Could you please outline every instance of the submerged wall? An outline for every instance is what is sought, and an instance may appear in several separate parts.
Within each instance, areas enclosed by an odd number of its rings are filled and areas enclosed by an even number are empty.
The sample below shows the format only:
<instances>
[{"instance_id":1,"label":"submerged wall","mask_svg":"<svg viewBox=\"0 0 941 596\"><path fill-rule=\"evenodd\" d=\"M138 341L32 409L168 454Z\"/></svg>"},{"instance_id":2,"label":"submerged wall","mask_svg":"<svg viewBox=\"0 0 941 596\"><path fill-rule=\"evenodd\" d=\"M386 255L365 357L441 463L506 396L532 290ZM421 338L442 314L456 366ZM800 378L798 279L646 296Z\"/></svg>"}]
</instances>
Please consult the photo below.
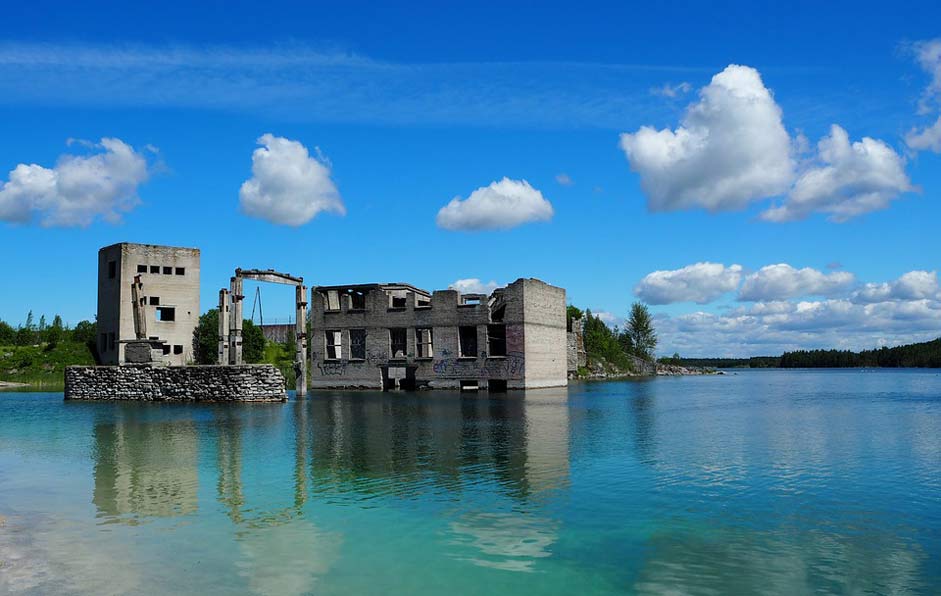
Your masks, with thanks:
<instances>
[{"instance_id":1,"label":"submerged wall","mask_svg":"<svg viewBox=\"0 0 941 596\"><path fill-rule=\"evenodd\" d=\"M258 402L273 401L285 401L287 397L284 378L280 371L272 365L203 366L159 367L126 365L122 366L70 366L65 369L65 398L77 400L201 401L217 402L232 401Z\"/></svg>"}]
</instances>

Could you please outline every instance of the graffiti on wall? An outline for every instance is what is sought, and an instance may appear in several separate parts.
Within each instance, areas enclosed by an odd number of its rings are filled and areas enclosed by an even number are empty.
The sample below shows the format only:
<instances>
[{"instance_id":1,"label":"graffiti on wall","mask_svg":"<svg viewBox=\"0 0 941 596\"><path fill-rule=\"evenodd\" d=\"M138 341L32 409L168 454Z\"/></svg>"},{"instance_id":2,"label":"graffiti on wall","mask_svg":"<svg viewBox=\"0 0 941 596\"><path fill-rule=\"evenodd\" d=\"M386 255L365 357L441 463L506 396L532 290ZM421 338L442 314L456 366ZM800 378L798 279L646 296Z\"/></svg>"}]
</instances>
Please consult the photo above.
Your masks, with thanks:
<instances>
[{"instance_id":1,"label":"graffiti on wall","mask_svg":"<svg viewBox=\"0 0 941 596\"><path fill-rule=\"evenodd\" d=\"M525 371L525 358L523 352L508 352L505 357L495 358L488 358L486 352L482 353L480 358L474 359L461 359L452 357L449 351L443 350L441 359L434 360L433 367L434 374L439 377L450 378L509 378L522 376Z\"/></svg>"}]
</instances>

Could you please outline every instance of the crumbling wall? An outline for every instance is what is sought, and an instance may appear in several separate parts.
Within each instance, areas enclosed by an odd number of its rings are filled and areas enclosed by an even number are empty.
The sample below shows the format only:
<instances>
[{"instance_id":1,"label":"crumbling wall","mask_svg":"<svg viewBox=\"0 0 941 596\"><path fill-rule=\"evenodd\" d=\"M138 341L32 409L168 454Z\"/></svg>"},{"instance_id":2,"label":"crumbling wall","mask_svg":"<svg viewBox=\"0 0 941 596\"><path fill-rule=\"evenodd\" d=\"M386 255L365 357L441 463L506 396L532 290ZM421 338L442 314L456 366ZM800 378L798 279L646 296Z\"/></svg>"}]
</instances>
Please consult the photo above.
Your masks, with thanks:
<instances>
[{"instance_id":1,"label":"crumbling wall","mask_svg":"<svg viewBox=\"0 0 941 596\"><path fill-rule=\"evenodd\" d=\"M570 375L577 374L579 368L587 367L587 352L584 341L584 326L585 322L583 318L577 318L570 321L570 328L567 332L566 336L567 342L567 368Z\"/></svg>"},{"instance_id":2,"label":"crumbling wall","mask_svg":"<svg viewBox=\"0 0 941 596\"><path fill-rule=\"evenodd\" d=\"M285 401L287 397L284 378L278 369L271 365L159 367L126 365L122 366L69 366L65 372L65 399L70 400L129 400L152 401L205 401L209 402L240 401L254 402Z\"/></svg>"}]
</instances>

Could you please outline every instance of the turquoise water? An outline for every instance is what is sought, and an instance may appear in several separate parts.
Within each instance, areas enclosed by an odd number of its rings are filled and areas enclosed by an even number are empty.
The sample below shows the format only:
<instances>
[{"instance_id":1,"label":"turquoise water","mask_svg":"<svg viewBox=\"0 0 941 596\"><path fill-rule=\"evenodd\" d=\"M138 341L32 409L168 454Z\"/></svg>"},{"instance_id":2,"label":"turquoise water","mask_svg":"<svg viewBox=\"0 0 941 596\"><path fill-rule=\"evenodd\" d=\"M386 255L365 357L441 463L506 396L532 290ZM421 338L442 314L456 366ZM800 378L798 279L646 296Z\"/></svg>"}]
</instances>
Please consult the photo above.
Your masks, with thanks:
<instances>
[{"instance_id":1,"label":"turquoise water","mask_svg":"<svg viewBox=\"0 0 941 596\"><path fill-rule=\"evenodd\" d=\"M938 593L941 589L941 374L937 371L746 371L725 376L666 378L635 382L574 384L566 390L528 392L491 399L487 394L318 393L286 404L222 405L63 402L61 394L0 393L0 592L102 594L115 593L404 594L741 593Z\"/></svg>"}]
</instances>

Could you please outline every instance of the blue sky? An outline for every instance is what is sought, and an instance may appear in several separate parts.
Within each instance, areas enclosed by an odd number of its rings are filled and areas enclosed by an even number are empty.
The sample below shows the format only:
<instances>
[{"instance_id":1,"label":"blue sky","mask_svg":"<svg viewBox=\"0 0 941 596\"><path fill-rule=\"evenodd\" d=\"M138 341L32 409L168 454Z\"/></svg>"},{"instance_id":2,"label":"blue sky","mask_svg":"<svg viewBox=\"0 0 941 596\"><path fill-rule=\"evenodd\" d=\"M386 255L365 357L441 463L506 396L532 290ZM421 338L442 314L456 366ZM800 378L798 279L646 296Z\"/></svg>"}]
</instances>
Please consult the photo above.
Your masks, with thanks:
<instances>
[{"instance_id":1,"label":"blue sky","mask_svg":"<svg viewBox=\"0 0 941 596\"><path fill-rule=\"evenodd\" d=\"M773 353L797 347L869 347L941 336L941 301L936 276L941 214L941 157L931 143L931 127L941 112L930 50L941 35L941 9L934 3L799 3L770 7L750 3L532 4L485 3L436 5L187 3L144 7L43 2L5 7L0 26L0 194L0 264L8 274L0 287L0 318L20 323L29 309L75 321L94 316L96 250L120 240L201 247L204 310L235 267L271 267L301 275L311 284L404 280L433 290L467 279L503 283L535 276L566 288L571 302L617 320L638 297L652 303L664 353L740 355ZM263 286L268 317L289 315L290 295ZM99 163L94 156L117 155L100 140L117 138L130 153ZM66 187L66 163L91 186ZM11 174L21 164L36 176L57 175L56 183ZM769 209L784 204L786 221L767 221ZM848 134L847 152L840 153L836 124ZM446 218L438 213L457 196L461 200ZM641 137L642 126L671 136Z\"/></svg>"}]
</instances>

